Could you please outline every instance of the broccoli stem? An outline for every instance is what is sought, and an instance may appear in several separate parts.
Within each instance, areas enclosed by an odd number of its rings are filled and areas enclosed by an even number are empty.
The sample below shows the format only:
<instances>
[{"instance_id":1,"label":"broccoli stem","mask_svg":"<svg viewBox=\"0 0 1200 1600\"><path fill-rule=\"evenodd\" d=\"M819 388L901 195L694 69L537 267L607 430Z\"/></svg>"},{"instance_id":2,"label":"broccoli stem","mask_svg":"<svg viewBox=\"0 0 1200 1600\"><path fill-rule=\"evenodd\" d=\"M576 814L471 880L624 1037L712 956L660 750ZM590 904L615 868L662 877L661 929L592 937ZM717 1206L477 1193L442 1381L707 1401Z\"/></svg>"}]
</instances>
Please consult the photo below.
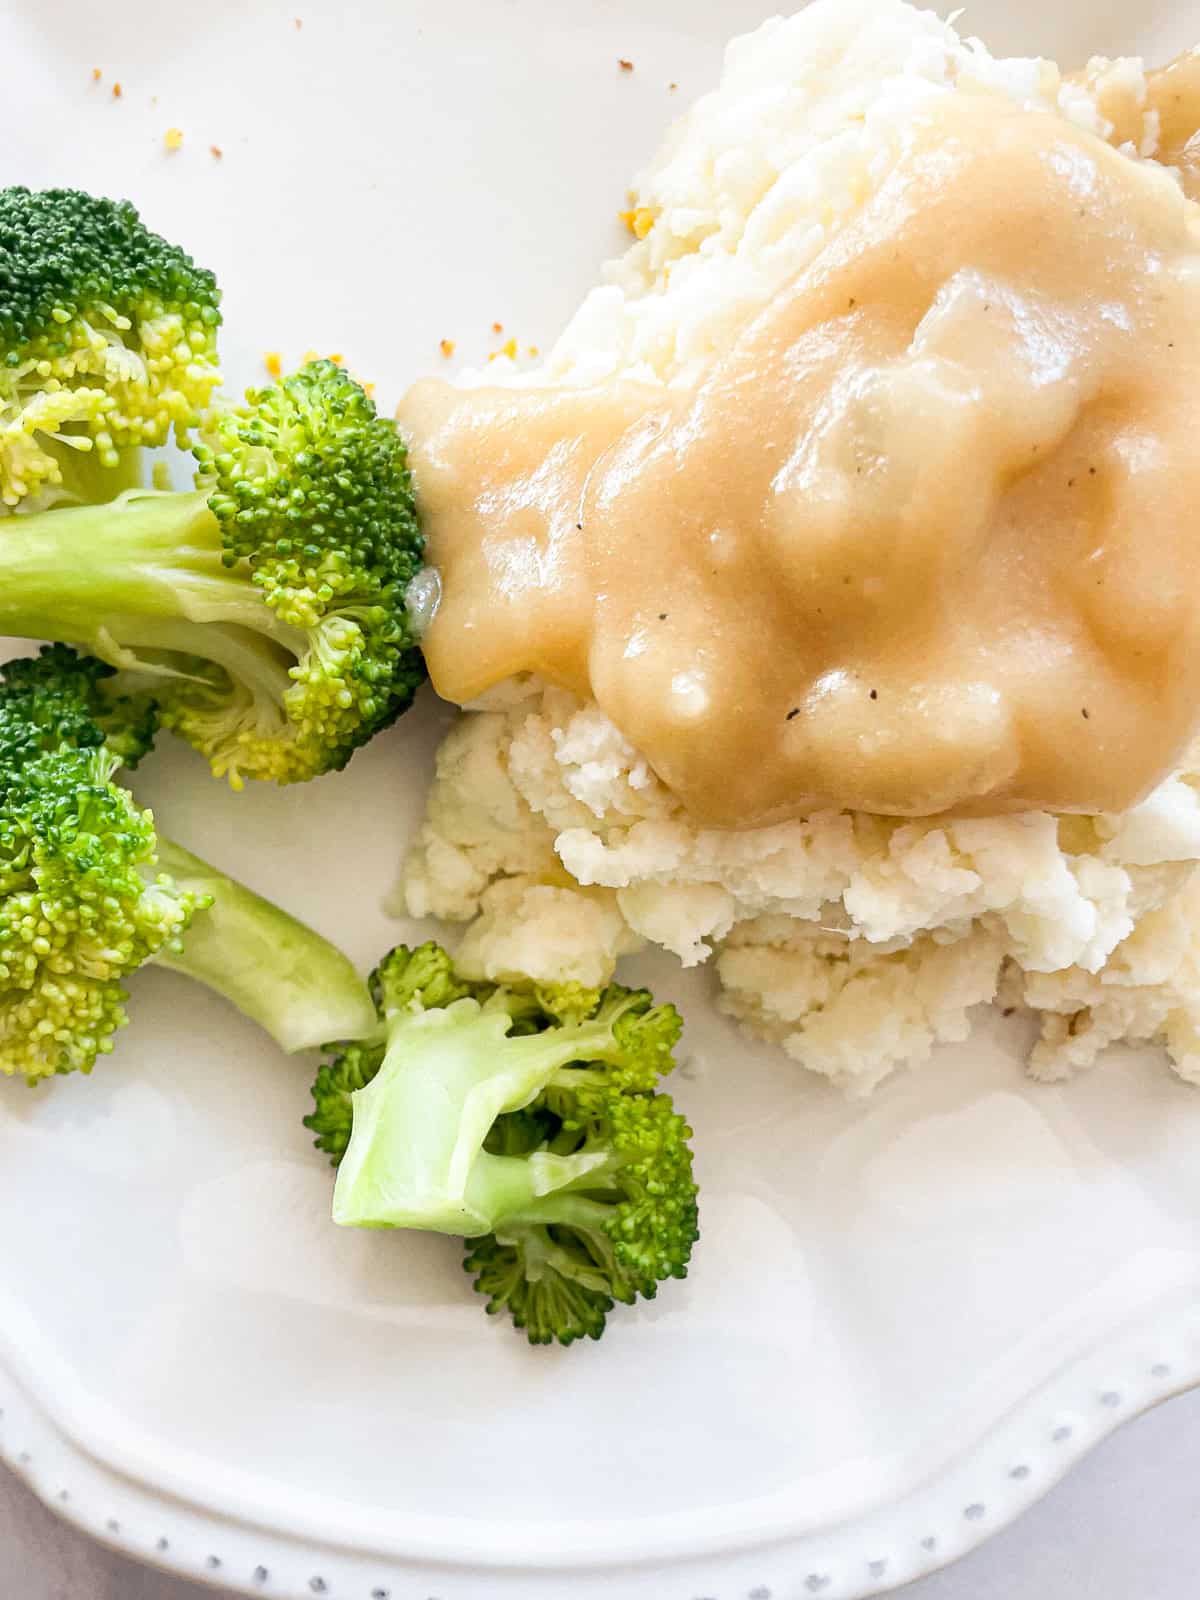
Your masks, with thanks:
<instances>
[{"instance_id":1,"label":"broccoli stem","mask_svg":"<svg viewBox=\"0 0 1200 1600\"><path fill-rule=\"evenodd\" d=\"M125 492L108 504L60 507L7 520L0 546L0 628L5 633L78 645L121 669L142 669L151 676L187 670L187 658L215 663L260 700L278 704L303 645L303 635L277 621L255 585L223 564L221 531L203 492L175 493L140 489Z\"/></svg>"},{"instance_id":2,"label":"broccoli stem","mask_svg":"<svg viewBox=\"0 0 1200 1600\"><path fill-rule=\"evenodd\" d=\"M365 983L346 957L314 930L160 834L158 841L158 865L181 889L212 897L212 906L197 913L182 942L182 952L159 951L152 962L196 980L223 996L291 1053L337 1040L363 1037L379 1029L376 1008Z\"/></svg>"},{"instance_id":3,"label":"broccoli stem","mask_svg":"<svg viewBox=\"0 0 1200 1600\"><path fill-rule=\"evenodd\" d=\"M47 455L56 458L60 466L62 481L49 492L49 504L99 504L111 501L123 492L140 486L143 481L142 451L132 447L121 451L116 467L106 465L99 450L71 442L77 438L91 443L76 427L68 426L44 443Z\"/></svg>"},{"instance_id":4,"label":"broccoli stem","mask_svg":"<svg viewBox=\"0 0 1200 1600\"><path fill-rule=\"evenodd\" d=\"M472 999L463 999L441 1010L389 1017L390 1042L378 1075L356 1095L352 1138L338 1173L332 1213L339 1226L418 1228L467 1237L493 1232L498 1218L533 1205L537 1199L585 1177L609 1159L603 1154L499 1156L481 1149L496 1116L528 1106L558 1070L574 1061L603 1059L613 1048L611 1025L605 1020L551 1028L537 1034L508 1037L511 1016L483 1009Z\"/></svg>"}]
</instances>

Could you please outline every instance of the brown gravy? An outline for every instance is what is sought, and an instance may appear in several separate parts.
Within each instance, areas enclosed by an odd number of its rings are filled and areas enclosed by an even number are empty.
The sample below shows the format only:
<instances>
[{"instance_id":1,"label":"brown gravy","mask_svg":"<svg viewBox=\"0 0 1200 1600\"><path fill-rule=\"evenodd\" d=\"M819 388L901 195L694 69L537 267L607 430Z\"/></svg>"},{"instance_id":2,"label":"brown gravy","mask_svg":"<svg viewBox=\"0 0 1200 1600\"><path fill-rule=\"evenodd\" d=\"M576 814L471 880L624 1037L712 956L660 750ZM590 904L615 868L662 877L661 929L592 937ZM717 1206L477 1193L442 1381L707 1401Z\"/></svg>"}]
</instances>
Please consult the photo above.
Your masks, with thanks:
<instances>
[{"instance_id":1,"label":"brown gravy","mask_svg":"<svg viewBox=\"0 0 1200 1600\"><path fill-rule=\"evenodd\" d=\"M897 166L858 216L756 318L688 393L618 382L589 390L486 388L464 392L436 379L414 385L401 408L444 598L424 642L435 688L461 703L513 673L533 671L595 698L699 821L749 827L831 806L902 815L1044 808L1093 812L1128 807L1169 771L1200 722L1200 219L1171 178L1051 116L1018 110L1000 97L962 92L912 133Z\"/></svg>"}]
</instances>

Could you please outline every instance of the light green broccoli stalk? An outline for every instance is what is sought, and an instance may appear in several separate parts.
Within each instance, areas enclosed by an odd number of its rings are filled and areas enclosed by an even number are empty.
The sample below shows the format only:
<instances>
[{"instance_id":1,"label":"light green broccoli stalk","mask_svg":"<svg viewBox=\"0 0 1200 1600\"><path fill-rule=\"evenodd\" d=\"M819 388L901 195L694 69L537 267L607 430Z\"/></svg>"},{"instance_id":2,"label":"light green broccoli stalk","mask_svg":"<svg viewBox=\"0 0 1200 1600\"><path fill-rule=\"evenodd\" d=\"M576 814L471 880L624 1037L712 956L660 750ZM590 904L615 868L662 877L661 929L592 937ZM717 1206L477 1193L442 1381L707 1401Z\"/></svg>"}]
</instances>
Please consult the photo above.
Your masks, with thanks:
<instances>
[{"instance_id":1,"label":"light green broccoli stalk","mask_svg":"<svg viewBox=\"0 0 1200 1600\"><path fill-rule=\"evenodd\" d=\"M245 407L221 414L196 450L200 466L197 492L128 491L107 505L58 508L13 519L0 542L0 628L11 634L71 643L119 668L113 692L152 694L164 724L205 754L214 772L239 787L244 777L297 782L343 767L355 749L406 710L425 675L406 598L423 553L402 438L354 380L329 362L319 360L270 388L249 393Z\"/></svg>"},{"instance_id":2,"label":"light green broccoli stalk","mask_svg":"<svg viewBox=\"0 0 1200 1600\"><path fill-rule=\"evenodd\" d=\"M216 349L220 296L213 275L143 225L132 205L61 188L40 192L16 186L0 191L0 510L39 510L62 501L102 502L138 480L138 447L162 445L172 433L184 445L220 381Z\"/></svg>"},{"instance_id":3,"label":"light green broccoli stalk","mask_svg":"<svg viewBox=\"0 0 1200 1600\"><path fill-rule=\"evenodd\" d=\"M655 1006L647 993L613 986L601 993L470 984L457 977L445 951L430 943L414 951L398 947L371 980L383 1023L380 1038L350 1045L318 1074L309 1125L338 1167L333 1220L347 1226L417 1228L464 1236L472 1243L466 1262L493 1313L505 1308L535 1344L600 1336L613 1303L653 1297L661 1280L684 1276L698 1230L688 1126L656 1084L669 1069L681 1024L673 1006Z\"/></svg>"},{"instance_id":4,"label":"light green broccoli stalk","mask_svg":"<svg viewBox=\"0 0 1200 1600\"><path fill-rule=\"evenodd\" d=\"M158 963L188 974L228 998L290 1050L374 1027L377 1013L365 985L343 954L302 923L159 836L151 817L114 778L122 766L134 766L155 736L154 706L105 693L112 669L57 645L37 657L10 662L0 674L0 1073L36 1080L55 1074L89 1071L127 1021L125 980L145 964Z\"/></svg>"}]
</instances>

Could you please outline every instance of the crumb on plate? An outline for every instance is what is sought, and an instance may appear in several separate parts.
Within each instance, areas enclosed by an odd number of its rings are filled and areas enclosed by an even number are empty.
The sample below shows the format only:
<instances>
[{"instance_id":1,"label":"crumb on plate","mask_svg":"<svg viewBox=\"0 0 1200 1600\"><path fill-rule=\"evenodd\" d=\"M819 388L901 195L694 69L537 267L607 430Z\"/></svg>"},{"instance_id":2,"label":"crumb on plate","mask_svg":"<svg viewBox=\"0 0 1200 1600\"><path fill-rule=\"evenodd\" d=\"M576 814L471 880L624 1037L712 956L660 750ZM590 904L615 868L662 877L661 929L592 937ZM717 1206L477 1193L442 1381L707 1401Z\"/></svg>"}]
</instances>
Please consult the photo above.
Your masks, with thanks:
<instances>
[{"instance_id":1,"label":"crumb on plate","mask_svg":"<svg viewBox=\"0 0 1200 1600\"><path fill-rule=\"evenodd\" d=\"M645 239L652 229L656 220L656 212L651 208L642 206L618 212L618 217L635 237L640 240Z\"/></svg>"},{"instance_id":2,"label":"crumb on plate","mask_svg":"<svg viewBox=\"0 0 1200 1600\"><path fill-rule=\"evenodd\" d=\"M448 338L442 338L439 347L443 357L447 359L451 358L455 351L456 346L455 341Z\"/></svg>"},{"instance_id":3,"label":"crumb on plate","mask_svg":"<svg viewBox=\"0 0 1200 1600\"><path fill-rule=\"evenodd\" d=\"M516 360L518 353L517 339L511 336L502 347L488 354L489 362L501 357L505 357L511 360Z\"/></svg>"},{"instance_id":4,"label":"crumb on plate","mask_svg":"<svg viewBox=\"0 0 1200 1600\"><path fill-rule=\"evenodd\" d=\"M271 377L279 379L282 369L281 353L277 351L269 351L264 354L263 361L264 366Z\"/></svg>"},{"instance_id":5,"label":"crumb on plate","mask_svg":"<svg viewBox=\"0 0 1200 1600\"><path fill-rule=\"evenodd\" d=\"M171 152L177 151L183 146L184 138L182 130L176 127L167 128L164 138L164 144L166 149Z\"/></svg>"}]
</instances>

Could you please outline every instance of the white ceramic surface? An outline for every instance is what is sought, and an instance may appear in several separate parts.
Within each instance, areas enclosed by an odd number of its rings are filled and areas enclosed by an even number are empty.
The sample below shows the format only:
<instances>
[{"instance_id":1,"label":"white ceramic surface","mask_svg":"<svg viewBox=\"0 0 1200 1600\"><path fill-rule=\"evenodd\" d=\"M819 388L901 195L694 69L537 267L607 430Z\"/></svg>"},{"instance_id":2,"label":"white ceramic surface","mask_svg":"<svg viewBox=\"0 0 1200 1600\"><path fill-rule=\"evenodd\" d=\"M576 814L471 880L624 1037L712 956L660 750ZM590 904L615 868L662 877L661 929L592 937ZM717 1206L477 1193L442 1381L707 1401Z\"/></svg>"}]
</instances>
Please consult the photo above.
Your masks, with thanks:
<instances>
[{"instance_id":1,"label":"white ceramic surface","mask_svg":"<svg viewBox=\"0 0 1200 1600\"><path fill-rule=\"evenodd\" d=\"M681 975L664 959L632 967L686 1006L689 1063L675 1090L696 1126L705 1234L691 1278L636 1314L616 1316L601 1346L538 1352L483 1316L446 1240L339 1234L327 1224L330 1176L300 1128L311 1067L275 1056L240 1019L166 973L136 981L133 1026L92 1080L0 1089L0 1449L63 1514L135 1553L226 1585L274 1595L513 1600L853 1597L891 1586L963 1552L1029 1502L1118 1421L1200 1375L1200 1102L1153 1053L1116 1054L1073 1086L1036 1089L1021 1078L1017 1026L986 1017L970 1045L852 1105L741 1038L714 1014L707 974ZM714 79L723 37L761 20L752 0L362 0L281 7L212 0L199 12L150 3L15 5L0 5L0 55L10 67L0 118L0 180L122 191L218 271L226 288L230 373L254 380L263 350L343 352L389 403L450 337L469 360L495 345L490 324L544 346L614 247L624 183L681 102ZM417 814L442 713L429 702L335 778L300 790L229 795L178 747L155 758L137 786L168 828L337 937L365 966L402 932L378 908ZM968 18L999 49L1172 51L1200 35L1200 10L1159 0L989 0ZM163 148L169 126L184 130L182 151Z\"/></svg>"}]
</instances>

